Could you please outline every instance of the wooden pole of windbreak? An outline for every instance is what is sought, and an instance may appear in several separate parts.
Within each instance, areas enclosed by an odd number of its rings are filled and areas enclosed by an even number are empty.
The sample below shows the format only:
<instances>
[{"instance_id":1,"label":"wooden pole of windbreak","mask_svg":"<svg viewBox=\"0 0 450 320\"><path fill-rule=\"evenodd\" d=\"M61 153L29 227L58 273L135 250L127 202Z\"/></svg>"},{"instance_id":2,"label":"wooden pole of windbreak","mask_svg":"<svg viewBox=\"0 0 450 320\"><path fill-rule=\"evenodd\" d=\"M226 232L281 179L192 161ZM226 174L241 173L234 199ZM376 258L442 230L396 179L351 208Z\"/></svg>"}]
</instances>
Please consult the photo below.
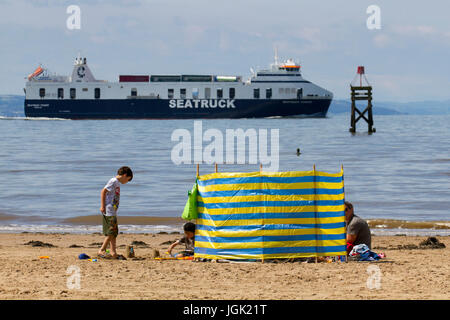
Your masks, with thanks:
<instances>
[{"instance_id":1,"label":"wooden pole of windbreak","mask_svg":"<svg viewBox=\"0 0 450 320\"><path fill-rule=\"evenodd\" d=\"M344 177L344 171L343 164L341 164L342 178L342 182L344 197L344 201L345 199L345 194ZM345 238L346 240L346 236L347 232L346 234L347 231L346 224L344 224ZM346 252L345 257L345 262L348 262L348 256Z\"/></svg>"},{"instance_id":2,"label":"wooden pole of windbreak","mask_svg":"<svg viewBox=\"0 0 450 320\"><path fill-rule=\"evenodd\" d=\"M264 251L263 249L262 258L262 263L264 263ZM261 173L263 168L261 163L259 169L260 173ZM262 224L263 226L264 224L264 217L263 215ZM264 246L264 239L262 242L263 248Z\"/></svg>"},{"instance_id":3,"label":"wooden pole of windbreak","mask_svg":"<svg viewBox=\"0 0 450 320\"><path fill-rule=\"evenodd\" d=\"M197 164L196 169L196 176L198 179L199 175L199 164Z\"/></svg>"},{"instance_id":4,"label":"wooden pole of windbreak","mask_svg":"<svg viewBox=\"0 0 450 320\"><path fill-rule=\"evenodd\" d=\"M314 163L313 168L313 177L314 184L313 182L314 194L314 201L315 223L317 226L317 220L316 215L317 217L316 199L316 168ZM317 253L316 251L315 262L316 263L318 263L318 260ZM316 235L316 249L317 247L317 234ZM317 232L317 230L315 231Z\"/></svg>"},{"instance_id":5,"label":"wooden pole of windbreak","mask_svg":"<svg viewBox=\"0 0 450 320\"><path fill-rule=\"evenodd\" d=\"M215 167L215 173L219 172L218 171L218 165L216 162Z\"/></svg>"}]
</instances>

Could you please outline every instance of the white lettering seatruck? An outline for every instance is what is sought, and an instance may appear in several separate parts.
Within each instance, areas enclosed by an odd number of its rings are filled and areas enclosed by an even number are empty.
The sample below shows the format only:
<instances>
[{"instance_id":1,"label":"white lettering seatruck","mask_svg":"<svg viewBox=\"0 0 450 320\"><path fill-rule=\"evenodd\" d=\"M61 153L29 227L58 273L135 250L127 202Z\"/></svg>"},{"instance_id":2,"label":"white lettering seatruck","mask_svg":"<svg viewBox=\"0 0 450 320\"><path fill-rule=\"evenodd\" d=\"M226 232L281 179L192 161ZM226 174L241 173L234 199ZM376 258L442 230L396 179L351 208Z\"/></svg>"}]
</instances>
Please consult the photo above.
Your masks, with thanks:
<instances>
[{"instance_id":1,"label":"white lettering seatruck","mask_svg":"<svg viewBox=\"0 0 450 320\"><path fill-rule=\"evenodd\" d=\"M237 108L234 104L234 100L229 100L223 99L219 100L213 99L208 100L204 99L200 100L191 100L189 99L185 100L177 99L179 100L171 99L169 102L169 107L172 108L218 108L216 107L223 108Z\"/></svg>"}]
</instances>

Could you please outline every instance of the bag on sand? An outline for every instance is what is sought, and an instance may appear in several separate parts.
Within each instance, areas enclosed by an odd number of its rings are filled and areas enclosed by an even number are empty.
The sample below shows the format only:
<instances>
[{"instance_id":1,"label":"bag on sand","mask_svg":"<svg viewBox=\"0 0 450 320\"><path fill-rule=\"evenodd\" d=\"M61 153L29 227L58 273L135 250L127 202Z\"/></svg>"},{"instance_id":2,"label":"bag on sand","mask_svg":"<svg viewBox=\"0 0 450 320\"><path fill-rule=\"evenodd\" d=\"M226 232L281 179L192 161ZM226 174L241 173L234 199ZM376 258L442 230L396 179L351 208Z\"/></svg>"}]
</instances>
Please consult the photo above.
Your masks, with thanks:
<instances>
[{"instance_id":1,"label":"bag on sand","mask_svg":"<svg viewBox=\"0 0 450 320\"><path fill-rule=\"evenodd\" d=\"M198 215L197 202L198 191L197 186L197 181L192 188L192 190L188 192L188 199L183 212L182 217L182 218L186 220L190 220L197 219Z\"/></svg>"}]
</instances>

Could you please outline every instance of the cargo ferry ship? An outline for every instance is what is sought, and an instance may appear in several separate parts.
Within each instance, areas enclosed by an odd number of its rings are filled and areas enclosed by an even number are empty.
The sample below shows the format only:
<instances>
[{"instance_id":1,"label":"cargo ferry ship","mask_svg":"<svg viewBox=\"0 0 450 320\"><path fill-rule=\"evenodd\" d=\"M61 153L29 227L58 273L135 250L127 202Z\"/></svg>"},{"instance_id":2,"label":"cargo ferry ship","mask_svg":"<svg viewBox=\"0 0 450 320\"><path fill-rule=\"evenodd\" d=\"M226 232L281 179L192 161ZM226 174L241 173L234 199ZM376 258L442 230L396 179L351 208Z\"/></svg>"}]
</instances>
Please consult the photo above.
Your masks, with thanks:
<instances>
[{"instance_id":1,"label":"cargo ferry ship","mask_svg":"<svg viewBox=\"0 0 450 320\"><path fill-rule=\"evenodd\" d=\"M117 83L96 79L88 66L86 58L76 57L71 76L52 75L44 68L40 66L28 76L26 84L24 109L26 117L37 117L79 119L190 119L288 117L325 117L332 99L332 93L303 78L301 74L301 66L291 59L279 63L277 56L268 69L253 71L248 80L243 81L241 76L185 74L175 75L120 75Z\"/></svg>"}]
</instances>

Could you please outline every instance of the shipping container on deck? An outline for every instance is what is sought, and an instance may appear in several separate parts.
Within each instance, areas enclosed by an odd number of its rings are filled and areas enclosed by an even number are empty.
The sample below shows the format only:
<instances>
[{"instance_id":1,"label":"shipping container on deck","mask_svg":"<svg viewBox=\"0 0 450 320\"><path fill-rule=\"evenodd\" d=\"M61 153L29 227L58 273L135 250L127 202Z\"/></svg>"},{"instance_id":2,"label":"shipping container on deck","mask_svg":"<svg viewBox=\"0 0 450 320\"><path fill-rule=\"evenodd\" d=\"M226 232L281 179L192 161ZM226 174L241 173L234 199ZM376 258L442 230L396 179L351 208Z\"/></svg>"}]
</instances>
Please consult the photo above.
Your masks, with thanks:
<instances>
[{"instance_id":1,"label":"shipping container on deck","mask_svg":"<svg viewBox=\"0 0 450 320\"><path fill-rule=\"evenodd\" d=\"M119 75L119 82L149 82L149 75Z\"/></svg>"}]
</instances>

